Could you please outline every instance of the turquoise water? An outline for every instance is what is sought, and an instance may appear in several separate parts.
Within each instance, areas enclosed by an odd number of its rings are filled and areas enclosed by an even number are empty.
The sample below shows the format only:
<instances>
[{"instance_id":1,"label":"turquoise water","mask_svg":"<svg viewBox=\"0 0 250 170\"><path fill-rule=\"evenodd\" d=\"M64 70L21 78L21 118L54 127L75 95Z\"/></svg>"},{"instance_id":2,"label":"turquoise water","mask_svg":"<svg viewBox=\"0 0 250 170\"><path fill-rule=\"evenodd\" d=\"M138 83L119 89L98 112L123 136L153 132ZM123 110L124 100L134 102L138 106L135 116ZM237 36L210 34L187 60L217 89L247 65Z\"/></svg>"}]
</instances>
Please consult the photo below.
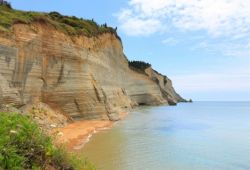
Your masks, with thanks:
<instances>
[{"instance_id":1,"label":"turquoise water","mask_svg":"<svg viewBox=\"0 0 250 170\"><path fill-rule=\"evenodd\" d=\"M250 103L246 102L195 102L191 104L187 103L180 104L175 107L162 106L158 107L145 107L136 109L124 120L116 124L114 128L98 133L87 143L83 149L83 153L101 170L250 170Z\"/></svg>"}]
</instances>

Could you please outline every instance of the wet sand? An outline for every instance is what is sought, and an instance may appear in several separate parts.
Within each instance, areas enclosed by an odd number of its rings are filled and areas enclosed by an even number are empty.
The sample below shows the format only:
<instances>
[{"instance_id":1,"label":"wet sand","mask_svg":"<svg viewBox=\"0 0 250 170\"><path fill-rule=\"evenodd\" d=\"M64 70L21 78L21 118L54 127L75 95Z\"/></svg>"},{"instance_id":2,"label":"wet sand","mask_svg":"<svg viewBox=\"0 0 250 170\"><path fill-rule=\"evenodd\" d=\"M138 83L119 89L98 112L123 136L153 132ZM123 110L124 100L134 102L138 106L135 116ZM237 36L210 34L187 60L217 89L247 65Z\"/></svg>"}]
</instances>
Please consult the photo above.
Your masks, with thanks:
<instances>
[{"instance_id":1,"label":"wet sand","mask_svg":"<svg viewBox=\"0 0 250 170\"><path fill-rule=\"evenodd\" d=\"M66 148L72 151L76 151L80 149L84 146L85 143L87 143L92 135L97 132L108 128L111 128L113 124L114 123L110 121L106 121L92 120L88 121L84 120L86 121L77 121L66 126L62 128L57 128L52 130L52 133L55 138L56 144L62 144L66 146Z\"/></svg>"}]
</instances>

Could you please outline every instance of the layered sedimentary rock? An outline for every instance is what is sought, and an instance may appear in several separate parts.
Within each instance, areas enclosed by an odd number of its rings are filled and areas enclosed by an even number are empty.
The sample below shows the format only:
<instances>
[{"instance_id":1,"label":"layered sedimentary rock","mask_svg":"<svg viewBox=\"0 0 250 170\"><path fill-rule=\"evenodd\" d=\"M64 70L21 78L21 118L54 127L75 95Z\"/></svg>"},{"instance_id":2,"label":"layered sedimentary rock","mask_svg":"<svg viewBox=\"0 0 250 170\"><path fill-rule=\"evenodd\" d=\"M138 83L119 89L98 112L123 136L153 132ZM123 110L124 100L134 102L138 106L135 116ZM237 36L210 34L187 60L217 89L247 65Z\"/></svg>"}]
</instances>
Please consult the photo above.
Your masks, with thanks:
<instances>
[{"instance_id":1,"label":"layered sedimentary rock","mask_svg":"<svg viewBox=\"0 0 250 170\"><path fill-rule=\"evenodd\" d=\"M141 74L131 70L128 66L128 62L123 52L123 48L119 39L115 35L107 33L99 36L90 38L83 36L69 36L57 30L53 27L45 23L36 22L30 25L22 24L15 24L12 29L13 35L7 36L0 34L0 103L5 104L11 103L19 107L36 102L41 102L46 104L53 108L60 109L62 113L74 119L106 119L115 120L119 119L119 114L136 105L145 105L174 104L183 100L173 89L171 82L168 78L157 73L149 67L146 71L147 75Z\"/></svg>"},{"instance_id":2,"label":"layered sedimentary rock","mask_svg":"<svg viewBox=\"0 0 250 170\"><path fill-rule=\"evenodd\" d=\"M161 74L154 70L150 67L146 69L145 72L151 80L155 81L158 85L162 94L163 98L167 100L170 105L175 105L179 102L188 102L178 94L175 90L172 84L172 81L166 76Z\"/></svg>"}]
</instances>

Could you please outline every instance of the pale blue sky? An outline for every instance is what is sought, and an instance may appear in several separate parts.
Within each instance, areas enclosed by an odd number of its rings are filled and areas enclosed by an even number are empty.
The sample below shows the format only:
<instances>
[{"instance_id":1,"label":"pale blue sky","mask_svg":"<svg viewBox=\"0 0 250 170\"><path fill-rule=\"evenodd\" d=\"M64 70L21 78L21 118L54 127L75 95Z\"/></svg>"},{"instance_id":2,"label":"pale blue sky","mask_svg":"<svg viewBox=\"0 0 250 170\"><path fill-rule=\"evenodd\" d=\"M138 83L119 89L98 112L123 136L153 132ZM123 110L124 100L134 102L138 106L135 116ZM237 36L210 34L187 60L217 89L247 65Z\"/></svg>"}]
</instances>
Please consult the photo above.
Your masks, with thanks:
<instances>
[{"instance_id":1,"label":"pale blue sky","mask_svg":"<svg viewBox=\"0 0 250 170\"><path fill-rule=\"evenodd\" d=\"M191 98L195 100L237 100L241 101L246 100L250 101L250 1L246 0L143 0L94 0L90 1L84 0L27 0L23 1L17 0L10 0L13 7L17 9L48 12L53 11L57 11L65 15L72 15L89 19L93 18L100 24L106 23L114 27L118 27L119 34L123 40L124 50L129 59L134 60L143 60L152 64L155 69L171 78L178 92L186 98Z\"/></svg>"}]
</instances>

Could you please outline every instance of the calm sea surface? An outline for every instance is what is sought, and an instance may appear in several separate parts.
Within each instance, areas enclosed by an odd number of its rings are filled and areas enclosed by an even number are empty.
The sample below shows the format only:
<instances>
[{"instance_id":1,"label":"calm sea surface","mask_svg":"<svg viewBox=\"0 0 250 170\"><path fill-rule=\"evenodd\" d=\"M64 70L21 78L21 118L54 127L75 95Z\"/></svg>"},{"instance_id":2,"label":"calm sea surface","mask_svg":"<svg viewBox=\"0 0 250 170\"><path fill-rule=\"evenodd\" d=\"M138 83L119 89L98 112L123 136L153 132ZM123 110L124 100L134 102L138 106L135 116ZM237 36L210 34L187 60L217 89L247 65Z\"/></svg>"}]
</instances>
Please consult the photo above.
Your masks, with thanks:
<instances>
[{"instance_id":1,"label":"calm sea surface","mask_svg":"<svg viewBox=\"0 0 250 170\"><path fill-rule=\"evenodd\" d=\"M96 134L92 137L90 142L86 144L82 151L86 157L96 165L101 170L250 170L250 102L195 102L191 104L184 103L174 107L163 106L157 107L145 107L134 110L126 119L116 124L114 128Z\"/></svg>"}]
</instances>

